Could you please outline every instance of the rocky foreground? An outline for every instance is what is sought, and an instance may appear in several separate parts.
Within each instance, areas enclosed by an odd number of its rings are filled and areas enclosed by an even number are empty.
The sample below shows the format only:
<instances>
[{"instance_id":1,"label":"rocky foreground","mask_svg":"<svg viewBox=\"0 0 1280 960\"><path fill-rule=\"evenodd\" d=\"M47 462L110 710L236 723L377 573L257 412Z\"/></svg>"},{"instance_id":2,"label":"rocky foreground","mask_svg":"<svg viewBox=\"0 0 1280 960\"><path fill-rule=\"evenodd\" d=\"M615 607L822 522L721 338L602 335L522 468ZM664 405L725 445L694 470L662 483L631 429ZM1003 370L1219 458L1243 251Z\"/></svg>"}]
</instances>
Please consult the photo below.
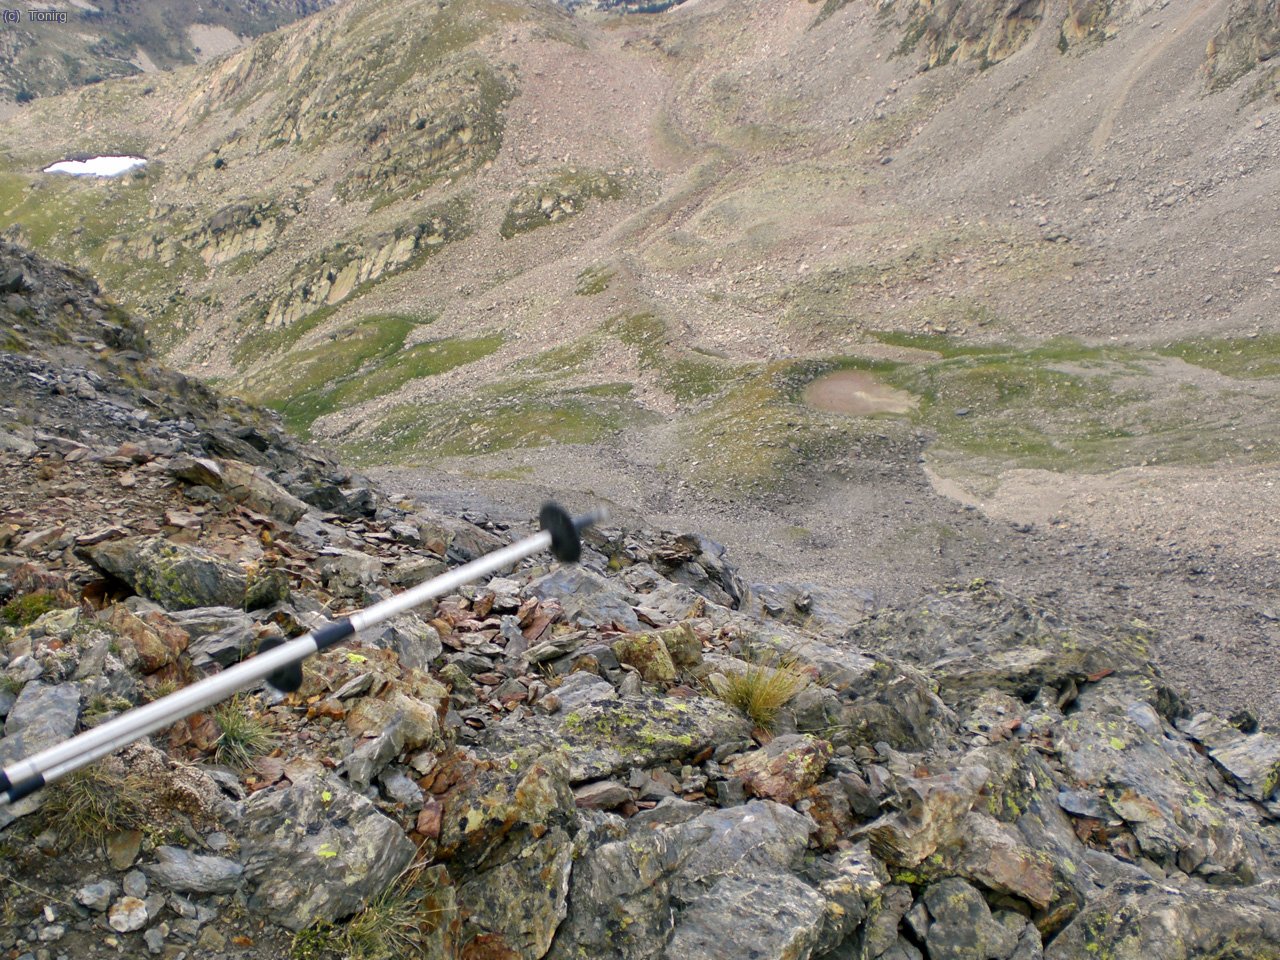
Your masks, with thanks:
<instances>
[{"instance_id":1,"label":"rocky foreground","mask_svg":"<svg viewBox=\"0 0 1280 960\"><path fill-rule=\"evenodd\" d=\"M609 528L592 532L580 567L533 561L410 614L308 663L298 693L251 692L0 812L1 956L20 959L111 955L185 957L699 958L949 960L1280 957L1280 742L1241 716L1228 721L1185 704L1146 661L1146 625L1121 622L1105 633L984 581L942 588L910 609L881 609L851 623L796 592L752 593L716 544L702 537ZM503 544L509 532L479 518L446 518L389 498L324 455L288 439L265 413L219 396L151 360L138 327L82 276L0 243L0 565L2 761L6 764L250 655L260 644L368 604Z\"/></svg>"}]
</instances>

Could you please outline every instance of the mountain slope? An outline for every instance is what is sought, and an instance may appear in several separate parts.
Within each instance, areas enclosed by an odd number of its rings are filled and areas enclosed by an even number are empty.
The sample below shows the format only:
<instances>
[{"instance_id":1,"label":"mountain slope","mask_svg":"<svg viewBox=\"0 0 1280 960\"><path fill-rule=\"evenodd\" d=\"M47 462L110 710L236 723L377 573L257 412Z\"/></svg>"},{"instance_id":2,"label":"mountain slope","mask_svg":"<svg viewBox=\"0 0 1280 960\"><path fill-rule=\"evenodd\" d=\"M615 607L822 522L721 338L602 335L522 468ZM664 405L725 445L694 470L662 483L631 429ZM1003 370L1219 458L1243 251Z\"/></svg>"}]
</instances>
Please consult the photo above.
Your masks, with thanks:
<instances>
[{"instance_id":1,"label":"mountain slope","mask_svg":"<svg viewBox=\"0 0 1280 960\"><path fill-rule=\"evenodd\" d=\"M0 100L23 102L103 80L199 62L325 7L335 0L240 0L208 5L190 0L110 0L99 4L58 2L19 2L9 9L21 19L6 23L0 38Z\"/></svg>"}]
</instances>

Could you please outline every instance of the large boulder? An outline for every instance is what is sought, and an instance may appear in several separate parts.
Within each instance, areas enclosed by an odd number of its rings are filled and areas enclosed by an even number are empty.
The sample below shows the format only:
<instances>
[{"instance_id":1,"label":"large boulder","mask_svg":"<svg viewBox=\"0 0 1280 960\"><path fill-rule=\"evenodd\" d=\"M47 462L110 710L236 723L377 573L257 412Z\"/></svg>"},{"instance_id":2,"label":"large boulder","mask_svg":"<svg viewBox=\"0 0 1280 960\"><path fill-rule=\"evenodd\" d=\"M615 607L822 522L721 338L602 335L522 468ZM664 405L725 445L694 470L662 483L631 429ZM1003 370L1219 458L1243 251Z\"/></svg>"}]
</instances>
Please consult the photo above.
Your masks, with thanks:
<instances>
[{"instance_id":1,"label":"large boulder","mask_svg":"<svg viewBox=\"0 0 1280 960\"><path fill-rule=\"evenodd\" d=\"M169 610L185 610L203 607L243 607L248 583L245 573L237 566L198 547L170 542L160 537L143 538L131 537L86 547L84 552L88 559L101 569L123 581L139 593Z\"/></svg>"}]
</instances>

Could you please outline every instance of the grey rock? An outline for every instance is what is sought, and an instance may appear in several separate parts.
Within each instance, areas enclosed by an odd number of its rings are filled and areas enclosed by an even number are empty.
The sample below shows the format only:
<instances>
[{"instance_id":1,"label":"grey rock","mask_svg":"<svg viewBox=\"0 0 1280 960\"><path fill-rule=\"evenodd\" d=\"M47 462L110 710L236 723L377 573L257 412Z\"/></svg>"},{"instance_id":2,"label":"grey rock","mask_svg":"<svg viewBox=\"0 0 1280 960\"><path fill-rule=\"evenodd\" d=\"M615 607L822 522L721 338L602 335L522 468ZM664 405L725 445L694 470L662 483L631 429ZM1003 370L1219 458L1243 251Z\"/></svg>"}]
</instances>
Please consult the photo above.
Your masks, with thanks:
<instances>
[{"instance_id":1,"label":"grey rock","mask_svg":"<svg viewBox=\"0 0 1280 960\"><path fill-rule=\"evenodd\" d=\"M244 876L252 888L249 906L296 932L312 922L328 922L351 914L387 887L413 858L414 848L399 826L334 776L308 777L288 787L258 792L241 804L241 854L245 869Z\"/></svg>"},{"instance_id":2,"label":"grey rock","mask_svg":"<svg viewBox=\"0 0 1280 960\"><path fill-rule=\"evenodd\" d=\"M170 890L191 893L230 893L238 887L244 870L240 864L226 858L194 854L185 849L171 846L159 846L154 851L157 862L146 866L146 871L159 884Z\"/></svg>"},{"instance_id":3,"label":"grey rock","mask_svg":"<svg viewBox=\"0 0 1280 960\"><path fill-rule=\"evenodd\" d=\"M145 899L148 891L147 877L140 870L129 870L123 878L123 892L128 896Z\"/></svg>"},{"instance_id":4,"label":"grey rock","mask_svg":"<svg viewBox=\"0 0 1280 960\"><path fill-rule=\"evenodd\" d=\"M633 800L634 796L631 790L616 781L606 780L582 785L574 788L575 804L581 808L604 810L613 809Z\"/></svg>"},{"instance_id":5,"label":"grey rock","mask_svg":"<svg viewBox=\"0 0 1280 960\"><path fill-rule=\"evenodd\" d=\"M158 955L164 952L165 946L165 937L163 932L157 928L150 928L143 935L144 942L149 952L153 955Z\"/></svg>"},{"instance_id":6,"label":"grey rock","mask_svg":"<svg viewBox=\"0 0 1280 960\"><path fill-rule=\"evenodd\" d=\"M53 685L32 681L25 685L6 718L4 729L5 735L0 742L0 762L7 765L52 746L70 737L74 732L79 715L80 695L78 686L73 683Z\"/></svg>"},{"instance_id":7,"label":"grey rock","mask_svg":"<svg viewBox=\"0 0 1280 960\"><path fill-rule=\"evenodd\" d=\"M533 581L526 588L526 594L542 599L557 598L562 602L567 617L571 620L602 626L612 622L632 631L642 629L633 609L634 596L624 591L613 582L579 567L564 566Z\"/></svg>"},{"instance_id":8,"label":"grey rock","mask_svg":"<svg viewBox=\"0 0 1280 960\"><path fill-rule=\"evenodd\" d=\"M0 741L0 766L7 766L57 744L74 734L79 715L80 697L78 686L72 682L50 686L33 680L25 685L5 720L4 736ZM41 791L0 808L0 828L38 809L44 803L44 792Z\"/></svg>"},{"instance_id":9,"label":"grey rock","mask_svg":"<svg viewBox=\"0 0 1280 960\"><path fill-rule=\"evenodd\" d=\"M663 956L667 960L719 960L726 957L753 957L762 960L788 960L809 955L819 938L825 915L823 898L811 887L789 874L766 877L727 877L692 902L679 917L673 936Z\"/></svg>"},{"instance_id":10,"label":"grey rock","mask_svg":"<svg viewBox=\"0 0 1280 960\"><path fill-rule=\"evenodd\" d=\"M30 440L0 429L0 450L16 453L20 456L27 457L35 455L39 449L38 445Z\"/></svg>"},{"instance_id":11,"label":"grey rock","mask_svg":"<svg viewBox=\"0 0 1280 960\"><path fill-rule=\"evenodd\" d=\"M747 877L763 874L795 872L802 860L814 825L810 819L790 808L770 801L752 801L745 805L726 809L712 809L692 820L672 828L671 835L678 843L687 844L692 850L680 871L676 894L688 899L724 877Z\"/></svg>"},{"instance_id":12,"label":"grey rock","mask_svg":"<svg viewBox=\"0 0 1280 960\"><path fill-rule=\"evenodd\" d=\"M979 891L960 878L947 878L929 886L924 895L924 901L933 919L926 942L930 960L1007 960L1018 945L1020 932L1012 930L994 919L986 902Z\"/></svg>"},{"instance_id":13,"label":"grey rock","mask_svg":"<svg viewBox=\"0 0 1280 960\"><path fill-rule=\"evenodd\" d=\"M607 680L585 671L569 674L554 691L561 702L561 710L572 711L589 704L618 699L618 692Z\"/></svg>"},{"instance_id":14,"label":"grey rock","mask_svg":"<svg viewBox=\"0 0 1280 960\"><path fill-rule=\"evenodd\" d=\"M870 907L863 935L863 949L869 957L885 956L898 941L900 924L912 904L912 894L910 888L899 885L890 886L886 885L881 895Z\"/></svg>"},{"instance_id":15,"label":"grey rock","mask_svg":"<svg viewBox=\"0 0 1280 960\"><path fill-rule=\"evenodd\" d=\"M112 901L120 891L119 885L110 880L102 880L82 887L75 892L75 901L92 910L100 913L106 911Z\"/></svg>"},{"instance_id":16,"label":"grey rock","mask_svg":"<svg viewBox=\"0 0 1280 960\"><path fill-rule=\"evenodd\" d=\"M336 597L362 599L367 589L374 586L382 575L383 564L376 558L357 551L334 547L326 548L316 562L316 568L327 590Z\"/></svg>"},{"instance_id":17,"label":"grey rock","mask_svg":"<svg viewBox=\"0 0 1280 960\"><path fill-rule=\"evenodd\" d=\"M398 770L390 773L386 773L379 779L386 794L392 801L404 804L408 811L412 812L423 807L424 793L421 787L403 772Z\"/></svg>"},{"instance_id":18,"label":"grey rock","mask_svg":"<svg viewBox=\"0 0 1280 960\"><path fill-rule=\"evenodd\" d=\"M435 659L441 655L443 648L439 634L433 627L414 615L408 614L396 618L384 624L364 632L362 636L365 643L396 652L402 666L411 669L427 670Z\"/></svg>"}]
</instances>

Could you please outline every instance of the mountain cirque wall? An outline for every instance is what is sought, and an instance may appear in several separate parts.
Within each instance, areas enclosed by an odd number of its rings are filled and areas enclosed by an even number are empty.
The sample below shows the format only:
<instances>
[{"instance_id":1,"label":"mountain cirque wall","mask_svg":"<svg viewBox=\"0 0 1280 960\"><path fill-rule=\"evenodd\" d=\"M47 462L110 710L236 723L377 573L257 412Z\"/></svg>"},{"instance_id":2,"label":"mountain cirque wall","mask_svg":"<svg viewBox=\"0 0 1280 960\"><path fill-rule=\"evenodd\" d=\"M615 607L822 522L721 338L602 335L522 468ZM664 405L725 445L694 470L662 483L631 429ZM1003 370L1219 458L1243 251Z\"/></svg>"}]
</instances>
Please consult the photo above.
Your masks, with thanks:
<instances>
[{"instance_id":1,"label":"mountain cirque wall","mask_svg":"<svg viewBox=\"0 0 1280 960\"><path fill-rule=\"evenodd\" d=\"M701 537L608 528L590 533L580 567L533 561L406 615L308 663L300 691L284 698L261 689L175 727L0 813L6 892L0 947L14 956L143 954L248 957L388 956L369 936L399 932L401 948L429 957L827 958L1016 958L1273 956L1279 945L1280 740L1185 705L1145 661L1149 630L1142 623L1087 624L985 582L941 588L913 609L879 609L852 626L754 598L717 545ZM6 763L244 657L260 643L376 600L503 543L505 530L427 513L374 489L317 451L289 440L262 411L224 399L153 361L134 323L79 274L0 243L2 430L0 713ZM753 675L791 684L769 732L714 693Z\"/></svg>"}]
</instances>

